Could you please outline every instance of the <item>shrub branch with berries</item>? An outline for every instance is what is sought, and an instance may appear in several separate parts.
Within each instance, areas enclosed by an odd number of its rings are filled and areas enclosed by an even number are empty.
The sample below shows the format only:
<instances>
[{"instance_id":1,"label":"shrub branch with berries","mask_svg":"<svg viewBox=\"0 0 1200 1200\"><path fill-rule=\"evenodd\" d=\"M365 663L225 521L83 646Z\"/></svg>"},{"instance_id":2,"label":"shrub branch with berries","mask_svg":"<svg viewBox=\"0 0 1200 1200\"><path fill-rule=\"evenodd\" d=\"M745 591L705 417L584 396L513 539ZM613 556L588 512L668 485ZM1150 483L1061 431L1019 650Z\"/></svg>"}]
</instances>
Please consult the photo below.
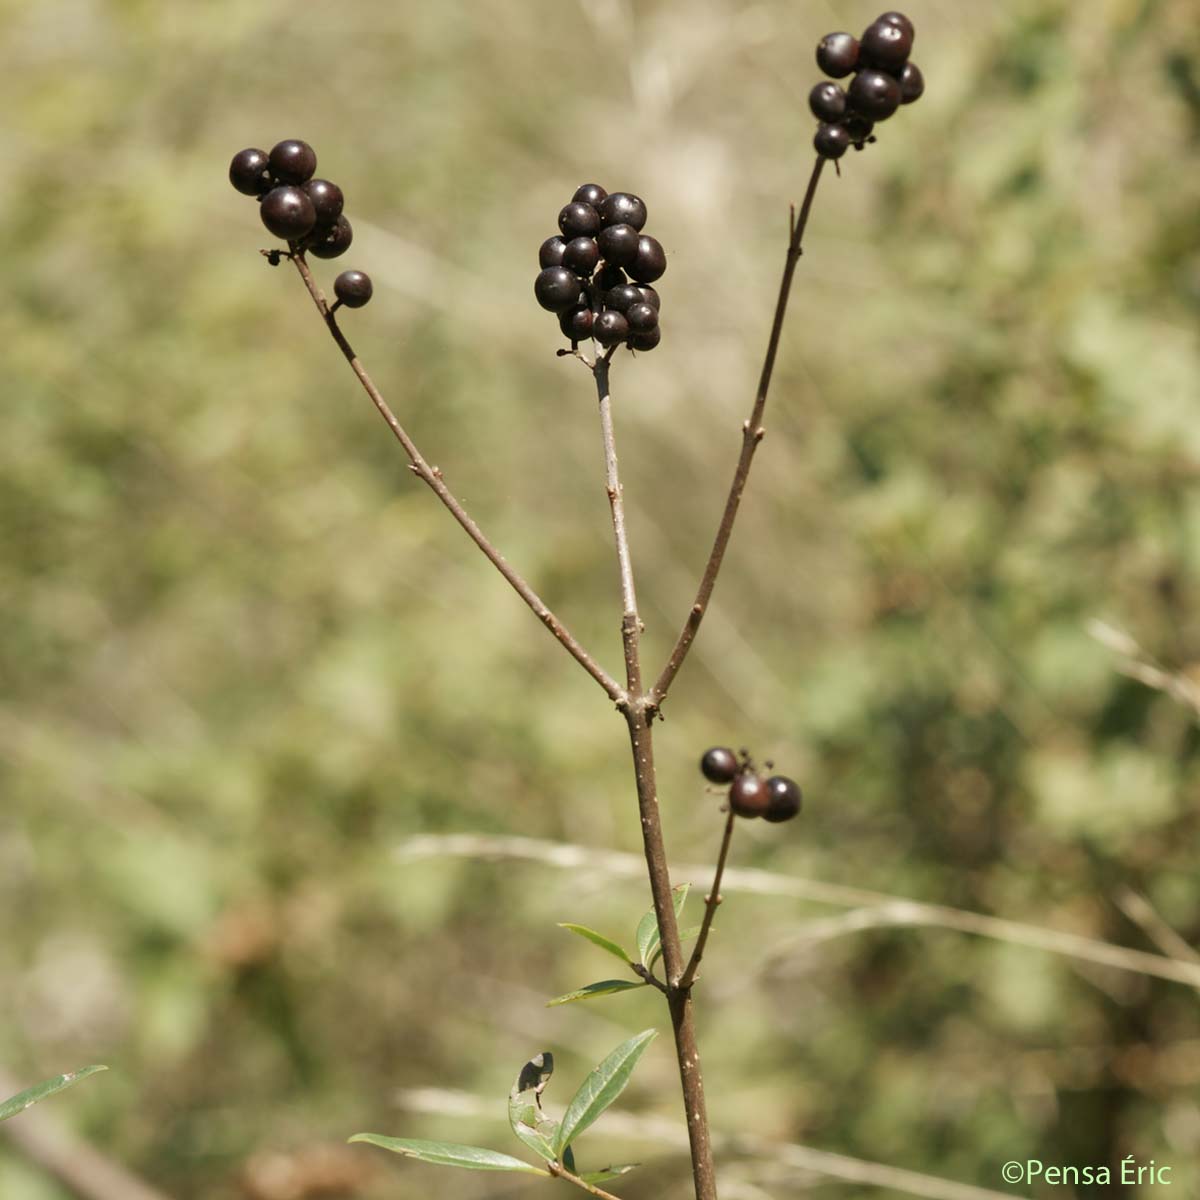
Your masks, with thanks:
<instances>
[{"instance_id":1,"label":"shrub branch with berries","mask_svg":"<svg viewBox=\"0 0 1200 1200\"><path fill-rule=\"evenodd\" d=\"M336 310L360 307L371 299L372 283L362 271L345 271L334 280L335 303L329 304L314 278L306 257L335 258L348 250L353 236L340 187L316 176L316 154L303 140L281 141L269 153L249 148L235 155L228 174L235 189L258 200L263 225L288 246L261 251L274 266L285 258L293 264L335 342L421 479L548 630L612 701L627 726L652 905L635 930L636 952L581 924L564 926L623 962L626 978L599 980L549 1002L571 1003L650 986L666 997L683 1096L696 1200L716 1200L715 1176L693 1009L693 989L720 899L720 886L737 818L790 822L801 810L801 789L791 778L759 770L748 754L717 745L701 757L701 771L724 795L727 814L712 884L691 954L685 957L678 919L689 890L671 883L662 830L654 760L654 726L707 612L757 448L763 439L765 406L805 230L825 163L874 140L872 127L923 92L921 73L909 59L915 30L904 15L889 11L868 27L860 40L839 32L823 38L816 53L820 67L837 80L855 75L847 90L827 80L813 88L809 104L820 121L815 140L817 152L799 210L792 209L784 266L762 368L721 519L692 604L657 676L644 671L640 618L616 447L610 367L618 346L644 352L659 346L661 299L655 287L667 266L663 245L644 231L648 208L639 196L584 183L558 214L559 233L542 242L534 291L538 304L556 315L570 347L556 352L581 359L594 376L620 587L624 682L606 670L497 549L409 436L342 332ZM631 1164L586 1172L576 1168L574 1145L579 1135L617 1098L655 1033L648 1029L621 1044L586 1078L560 1121L551 1120L540 1106L554 1057L545 1051L524 1064L507 1102L512 1133L537 1157L537 1164L484 1148L363 1133L355 1138L425 1162L475 1169L519 1172L564 1180L596 1196L614 1198L598 1185L632 1170ZM600 347L590 358L579 346L589 339Z\"/></svg>"}]
</instances>

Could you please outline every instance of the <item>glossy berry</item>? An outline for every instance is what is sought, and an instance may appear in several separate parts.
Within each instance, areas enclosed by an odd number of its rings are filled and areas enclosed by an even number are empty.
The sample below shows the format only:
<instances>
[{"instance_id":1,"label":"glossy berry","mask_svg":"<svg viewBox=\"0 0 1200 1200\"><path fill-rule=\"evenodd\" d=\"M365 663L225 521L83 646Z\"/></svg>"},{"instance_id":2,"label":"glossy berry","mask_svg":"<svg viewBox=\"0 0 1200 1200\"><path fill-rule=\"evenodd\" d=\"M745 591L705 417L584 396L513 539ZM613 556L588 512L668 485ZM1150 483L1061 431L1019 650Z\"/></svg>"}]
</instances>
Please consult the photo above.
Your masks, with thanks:
<instances>
[{"instance_id":1,"label":"glossy berry","mask_svg":"<svg viewBox=\"0 0 1200 1200\"><path fill-rule=\"evenodd\" d=\"M751 770L743 770L732 782L729 792L729 806L736 815L749 818L760 817L766 812L769 804L769 797L766 782L761 775Z\"/></svg>"},{"instance_id":2,"label":"glossy berry","mask_svg":"<svg viewBox=\"0 0 1200 1200\"><path fill-rule=\"evenodd\" d=\"M607 307L621 313L627 312L629 308L636 304L644 302L639 288L633 284L622 284L608 291L605 297L605 303Z\"/></svg>"},{"instance_id":3,"label":"glossy berry","mask_svg":"<svg viewBox=\"0 0 1200 1200\"><path fill-rule=\"evenodd\" d=\"M859 51L859 43L851 34L843 32L834 32L826 35L817 46L816 57L818 65L824 73L834 78L842 78L852 73L858 65Z\"/></svg>"},{"instance_id":4,"label":"glossy berry","mask_svg":"<svg viewBox=\"0 0 1200 1200\"><path fill-rule=\"evenodd\" d=\"M639 285L638 289L642 296L643 300L657 311L659 311L661 306L661 300L659 294L652 286L646 285Z\"/></svg>"},{"instance_id":5,"label":"glossy berry","mask_svg":"<svg viewBox=\"0 0 1200 1200\"><path fill-rule=\"evenodd\" d=\"M624 315L612 309L606 309L595 318L593 325L593 336L600 344L606 348L617 344L625 340L629 334L629 328L628 323Z\"/></svg>"},{"instance_id":6,"label":"glossy berry","mask_svg":"<svg viewBox=\"0 0 1200 1200\"><path fill-rule=\"evenodd\" d=\"M341 214L345 202L341 187L327 180L313 178L304 184L303 189L308 195L313 204L317 220L317 226L331 227Z\"/></svg>"},{"instance_id":7,"label":"glossy berry","mask_svg":"<svg viewBox=\"0 0 1200 1200\"><path fill-rule=\"evenodd\" d=\"M560 236L554 236L544 240L539 249L539 267L544 268L562 265L567 242Z\"/></svg>"},{"instance_id":8,"label":"glossy berry","mask_svg":"<svg viewBox=\"0 0 1200 1200\"><path fill-rule=\"evenodd\" d=\"M594 238L583 236L572 239L566 245L561 264L583 277L590 276L599 262L600 253Z\"/></svg>"},{"instance_id":9,"label":"glossy berry","mask_svg":"<svg viewBox=\"0 0 1200 1200\"><path fill-rule=\"evenodd\" d=\"M336 258L348 250L353 240L353 228L344 214L343 214L338 216L332 227L327 233L317 230L313 239L307 244L307 251L319 258L326 259Z\"/></svg>"},{"instance_id":10,"label":"glossy berry","mask_svg":"<svg viewBox=\"0 0 1200 1200\"><path fill-rule=\"evenodd\" d=\"M826 81L814 85L809 94L809 108L820 121L837 122L845 115L847 102L844 90L836 83Z\"/></svg>"},{"instance_id":11,"label":"glossy berry","mask_svg":"<svg viewBox=\"0 0 1200 1200\"><path fill-rule=\"evenodd\" d=\"M355 270L348 270L338 275L334 283L334 291L339 301L346 307L357 308L364 306L372 298L373 286L369 276L363 272Z\"/></svg>"},{"instance_id":12,"label":"glossy berry","mask_svg":"<svg viewBox=\"0 0 1200 1200\"><path fill-rule=\"evenodd\" d=\"M563 266L544 268L535 279L535 295L539 304L544 308L555 313L561 313L575 306L578 302L581 288L579 279L573 272Z\"/></svg>"},{"instance_id":13,"label":"glossy berry","mask_svg":"<svg viewBox=\"0 0 1200 1200\"><path fill-rule=\"evenodd\" d=\"M625 315L627 322L632 333L637 334L647 333L658 326L658 313L652 306L641 301L630 306Z\"/></svg>"},{"instance_id":14,"label":"glossy berry","mask_svg":"<svg viewBox=\"0 0 1200 1200\"><path fill-rule=\"evenodd\" d=\"M899 83L901 94L901 103L906 105L912 103L921 98L925 89L923 76L916 64L911 62L906 63L899 77Z\"/></svg>"},{"instance_id":15,"label":"glossy berry","mask_svg":"<svg viewBox=\"0 0 1200 1200\"><path fill-rule=\"evenodd\" d=\"M559 213L558 223L564 237L567 241L583 236L593 236L600 230L600 218L595 208L591 204L575 201L565 206Z\"/></svg>"},{"instance_id":16,"label":"glossy berry","mask_svg":"<svg viewBox=\"0 0 1200 1200\"><path fill-rule=\"evenodd\" d=\"M316 169L317 159L315 152L308 143L297 139L290 139L277 143L271 150L269 156L269 164L272 177L282 183L297 185L303 183L312 177Z\"/></svg>"},{"instance_id":17,"label":"glossy berry","mask_svg":"<svg viewBox=\"0 0 1200 1200\"><path fill-rule=\"evenodd\" d=\"M637 231L642 230L647 218L647 209L645 203L637 196L629 193L617 192L607 196L599 205L599 214L602 225L609 226L625 224L630 225Z\"/></svg>"},{"instance_id":18,"label":"glossy berry","mask_svg":"<svg viewBox=\"0 0 1200 1200\"><path fill-rule=\"evenodd\" d=\"M844 124L838 124L820 123L813 140L813 145L818 154L827 159L837 159L843 156L851 145L851 139Z\"/></svg>"},{"instance_id":19,"label":"glossy berry","mask_svg":"<svg viewBox=\"0 0 1200 1200\"><path fill-rule=\"evenodd\" d=\"M791 778L780 776L773 776L766 781L766 789L768 796L768 806L763 815L766 820L773 823L779 823L793 818L799 813L802 803L802 795L800 787Z\"/></svg>"},{"instance_id":20,"label":"glossy berry","mask_svg":"<svg viewBox=\"0 0 1200 1200\"><path fill-rule=\"evenodd\" d=\"M597 208L607 195L606 190L598 184L586 183L578 187L572 198L573 202L583 202Z\"/></svg>"},{"instance_id":21,"label":"glossy berry","mask_svg":"<svg viewBox=\"0 0 1200 1200\"><path fill-rule=\"evenodd\" d=\"M653 329L643 333L631 334L628 344L631 350L646 352L653 350L658 346L661 340L661 327L656 325Z\"/></svg>"},{"instance_id":22,"label":"glossy berry","mask_svg":"<svg viewBox=\"0 0 1200 1200\"><path fill-rule=\"evenodd\" d=\"M248 148L239 152L232 159L229 170L230 181L234 188L241 193L253 196L261 195L272 187L267 171L269 158L266 152L255 148Z\"/></svg>"},{"instance_id":23,"label":"glossy berry","mask_svg":"<svg viewBox=\"0 0 1200 1200\"><path fill-rule=\"evenodd\" d=\"M299 241L311 231L316 221L316 214L312 201L300 187L282 186L272 189L264 198L260 207L261 219L268 230L276 236L291 241Z\"/></svg>"},{"instance_id":24,"label":"glossy berry","mask_svg":"<svg viewBox=\"0 0 1200 1200\"><path fill-rule=\"evenodd\" d=\"M851 109L872 121L881 121L891 116L899 106L901 99L900 86L895 79L881 71L873 69L863 69L856 75L848 90L848 97Z\"/></svg>"},{"instance_id":25,"label":"glossy berry","mask_svg":"<svg viewBox=\"0 0 1200 1200\"><path fill-rule=\"evenodd\" d=\"M891 72L900 72L912 49L912 38L900 25L877 22L867 28L860 42L860 63Z\"/></svg>"},{"instance_id":26,"label":"glossy berry","mask_svg":"<svg viewBox=\"0 0 1200 1200\"><path fill-rule=\"evenodd\" d=\"M910 40L915 39L915 29L910 19L904 14L894 10L881 14L876 20L875 24L893 24L898 26L906 32Z\"/></svg>"},{"instance_id":27,"label":"glossy berry","mask_svg":"<svg viewBox=\"0 0 1200 1200\"><path fill-rule=\"evenodd\" d=\"M573 341L577 342L591 337L594 317L592 311L585 305L579 305L566 311L559 316L559 323L560 329L564 335Z\"/></svg>"},{"instance_id":28,"label":"glossy berry","mask_svg":"<svg viewBox=\"0 0 1200 1200\"><path fill-rule=\"evenodd\" d=\"M626 223L608 225L600 231L597 240L601 254L607 263L625 268L631 268L638 257L639 247L639 237L635 227Z\"/></svg>"},{"instance_id":29,"label":"glossy berry","mask_svg":"<svg viewBox=\"0 0 1200 1200\"><path fill-rule=\"evenodd\" d=\"M700 769L705 778L714 784L729 784L735 779L740 769L740 763L733 750L725 747L712 747L704 753L700 761Z\"/></svg>"},{"instance_id":30,"label":"glossy berry","mask_svg":"<svg viewBox=\"0 0 1200 1200\"><path fill-rule=\"evenodd\" d=\"M632 278L640 283L652 283L660 278L665 272L667 265L665 252L660 242L653 237L643 234L638 239L636 255L633 262L628 269Z\"/></svg>"},{"instance_id":31,"label":"glossy berry","mask_svg":"<svg viewBox=\"0 0 1200 1200\"><path fill-rule=\"evenodd\" d=\"M627 281L624 271L614 265L606 265L596 274L594 282L602 292L607 292L622 285Z\"/></svg>"},{"instance_id":32,"label":"glossy berry","mask_svg":"<svg viewBox=\"0 0 1200 1200\"><path fill-rule=\"evenodd\" d=\"M857 114L851 114L843 124L851 143L860 148L872 134L874 123Z\"/></svg>"}]
</instances>

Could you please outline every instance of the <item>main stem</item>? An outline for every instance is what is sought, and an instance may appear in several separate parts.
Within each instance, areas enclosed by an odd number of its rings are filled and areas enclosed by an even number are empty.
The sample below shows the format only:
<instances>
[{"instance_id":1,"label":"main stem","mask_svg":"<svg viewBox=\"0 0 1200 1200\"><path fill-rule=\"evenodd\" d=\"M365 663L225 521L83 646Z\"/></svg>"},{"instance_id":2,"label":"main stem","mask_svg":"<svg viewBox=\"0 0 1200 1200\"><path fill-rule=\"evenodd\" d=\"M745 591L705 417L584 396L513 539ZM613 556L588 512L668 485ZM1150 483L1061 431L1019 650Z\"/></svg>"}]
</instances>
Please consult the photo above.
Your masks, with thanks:
<instances>
[{"instance_id":1,"label":"main stem","mask_svg":"<svg viewBox=\"0 0 1200 1200\"><path fill-rule=\"evenodd\" d=\"M690 984L681 985L684 966L664 843L657 796L652 727L653 714L644 691L640 657L641 622L639 618L615 444L609 385L609 362L601 357L593 369L597 388L605 456L606 482L616 543L623 605L622 637L626 667L626 698L619 706L627 722L633 759L645 860L661 939L668 1006L672 1024L689 1138L696 1200L717 1200L715 1177L699 1053L696 1039Z\"/></svg>"}]
</instances>

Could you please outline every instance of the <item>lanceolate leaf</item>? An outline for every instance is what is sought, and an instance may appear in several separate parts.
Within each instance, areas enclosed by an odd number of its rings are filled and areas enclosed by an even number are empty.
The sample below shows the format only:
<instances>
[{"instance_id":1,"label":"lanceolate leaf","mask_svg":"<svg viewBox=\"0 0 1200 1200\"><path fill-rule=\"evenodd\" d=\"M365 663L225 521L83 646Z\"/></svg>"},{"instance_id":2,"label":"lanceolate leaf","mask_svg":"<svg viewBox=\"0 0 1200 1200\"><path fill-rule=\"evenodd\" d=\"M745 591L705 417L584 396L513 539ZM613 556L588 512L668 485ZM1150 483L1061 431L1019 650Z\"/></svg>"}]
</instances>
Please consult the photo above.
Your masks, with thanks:
<instances>
[{"instance_id":1,"label":"lanceolate leaf","mask_svg":"<svg viewBox=\"0 0 1200 1200\"><path fill-rule=\"evenodd\" d=\"M660 951L661 937L653 907L642 919L637 930L637 940L640 960L643 965L650 967ZM682 884L673 889L673 904L677 920L682 911L690 889L690 884Z\"/></svg>"},{"instance_id":2,"label":"lanceolate leaf","mask_svg":"<svg viewBox=\"0 0 1200 1200\"><path fill-rule=\"evenodd\" d=\"M613 1103L624 1089L639 1059L656 1035L656 1030L650 1029L642 1032L618 1046L588 1076L570 1103L560 1125L558 1141L559 1149L571 1143Z\"/></svg>"},{"instance_id":3,"label":"lanceolate leaf","mask_svg":"<svg viewBox=\"0 0 1200 1200\"><path fill-rule=\"evenodd\" d=\"M641 1164L635 1163L613 1165L598 1171L586 1173L581 1176L585 1183L598 1184L626 1174L637 1168Z\"/></svg>"},{"instance_id":4,"label":"lanceolate leaf","mask_svg":"<svg viewBox=\"0 0 1200 1200\"><path fill-rule=\"evenodd\" d=\"M548 1176L549 1172L507 1155L489 1149L458 1144L412 1139L402 1139L367 1133L359 1133L350 1138L349 1142L364 1142L409 1157L433 1164L459 1167L468 1169L521 1172Z\"/></svg>"},{"instance_id":5,"label":"lanceolate leaf","mask_svg":"<svg viewBox=\"0 0 1200 1200\"><path fill-rule=\"evenodd\" d=\"M557 997L547 1002L547 1006L555 1006L567 1003L644 987L648 985L644 981L624 980L604 980L587 985L580 989Z\"/></svg>"},{"instance_id":6,"label":"lanceolate leaf","mask_svg":"<svg viewBox=\"0 0 1200 1200\"><path fill-rule=\"evenodd\" d=\"M102 1065L91 1065L72 1072L66 1073L27 1089L0 1103L0 1121L7 1120L40 1101L68 1087L92 1074L109 1069Z\"/></svg>"},{"instance_id":7,"label":"lanceolate leaf","mask_svg":"<svg viewBox=\"0 0 1200 1200\"><path fill-rule=\"evenodd\" d=\"M546 1116L541 1107L540 1097L553 1072L553 1055L547 1051L537 1055L524 1065L510 1093L509 1114L510 1125L515 1135L542 1159L552 1161L556 1156L555 1143L558 1127L557 1123Z\"/></svg>"},{"instance_id":8,"label":"lanceolate leaf","mask_svg":"<svg viewBox=\"0 0 1200 1200\"><path fill-rule=\"evenodd\" d=\"M582 937L628 964L631 960L628 954L618 944L601 934L584 926L571 923L561 923L560 927L568 930Z\"/></svg>"}]
</instances>

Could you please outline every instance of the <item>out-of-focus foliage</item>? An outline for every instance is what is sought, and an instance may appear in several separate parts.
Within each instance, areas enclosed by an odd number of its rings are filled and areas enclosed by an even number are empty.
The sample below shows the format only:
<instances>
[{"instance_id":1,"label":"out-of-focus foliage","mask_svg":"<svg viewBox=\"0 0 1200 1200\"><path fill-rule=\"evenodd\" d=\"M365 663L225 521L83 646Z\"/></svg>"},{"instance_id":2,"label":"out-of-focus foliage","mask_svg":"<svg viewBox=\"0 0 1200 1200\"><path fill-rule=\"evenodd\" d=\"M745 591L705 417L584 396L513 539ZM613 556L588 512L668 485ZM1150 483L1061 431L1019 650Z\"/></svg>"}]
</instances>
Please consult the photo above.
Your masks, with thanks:
<instances>
[{"instance_id":1,"label":"out-of-focus foliage","mask_svg":"<svg viewBox=\"0 0 1200 1200\"><path fill-rule=\"evenodd\" d=\"M224 179L235 150L301 135L346 192L357 243L337 265L370 271L377 296L343 324L417 440L488 531L612 671L620 666L616 583L590 379L567 359L531 295L537 246L581 180L639 191L669 253L662 348L613 369L625 491L651 658L666 653L708 549L765 341L791 201L808 177L813 44L827 29L863 27L873 5L695 0L297 5L69 2L0 8L3 436L0 442L0 979L0 1061L27 1080L94 1058L114 1069L56 1106L90 1138L180 1200L284 1200L283 1178L346 1179L362 1197L532 1195L537 1181L444 1176L339 1141L357 1129L502 1146L512 1071L544 1047L575 1077L617 1040L665 1018L653 990L549 1010L543 1002L595 976L598 952L554 922L626 930L646 908L645 888L515 862L393 861L392 847L417 832L512 832L636 851L637 823L621 721L418 484L329 341L290 267L268 268L255 207ZM822 183L779 363L764 442L714 607L668 705L658 744L664 823L677 861L712 860L720 819L694 764L709 743L747 744L805 784L801 821L738 831L734 862L979 910L1153 950L1116 902L1129 887L1194 947L1200 943L1200 778L1196 714L1118 673L1084 623L1104 618L1177 671L1200 662L1200 419L1200 28L1189 0L911 0L928 95ZM1005 1159L1065 1164L1170 1163L1184 1195L1200 1158L1200 1006L1194 989L942 930L877 930L810 944L801 923L830 911L780 898L735 896L722 909L697 990L710 1112L718 1130L789 1140L998 1189ZM689 1194L681 1153L608 1135L612 1158L647 1163L620 1191L632 1199ZM618 1107L681 1119L669 1040L658 1039ZM397 1092L431 1085L495 1097L493 1120L403 1111ZM848 1196L856 1189L726 1154L724 1181ZM62 1197L0 1138L0 1194L9 1200Z\"/></svg>"}]
</instances>

